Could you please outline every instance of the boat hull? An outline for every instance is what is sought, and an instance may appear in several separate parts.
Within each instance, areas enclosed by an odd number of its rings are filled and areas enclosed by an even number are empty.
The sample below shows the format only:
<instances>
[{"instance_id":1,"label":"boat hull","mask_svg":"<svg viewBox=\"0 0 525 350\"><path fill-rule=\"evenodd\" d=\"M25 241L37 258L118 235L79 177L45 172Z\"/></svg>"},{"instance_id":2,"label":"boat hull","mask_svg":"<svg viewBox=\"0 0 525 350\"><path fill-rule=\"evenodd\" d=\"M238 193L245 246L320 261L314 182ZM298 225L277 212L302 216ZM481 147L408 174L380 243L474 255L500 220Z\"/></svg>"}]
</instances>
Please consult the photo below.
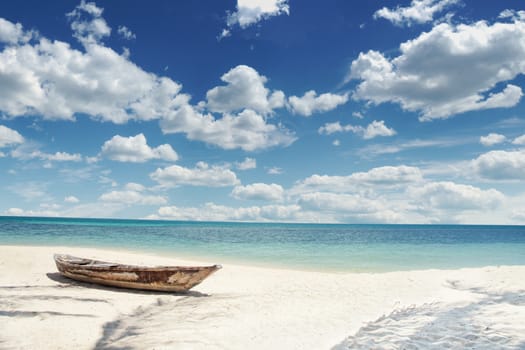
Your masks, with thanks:
<instances>
[{"instance_id":1,"label":"boat hull","mask_svg":"<svg viewBox=\"0 0 525 350\"><path fill-rule=\"evenodd\" d=\"M142 290L146 290L170 292L185 292L189 290L200 283L211 274L221 268L221 265L201 266L170 266L148 267L129 265L125 265L75 257L61 254L55 254L54 258L58 270L64 276L79 281L114 287Z\"/></svg>"}]
</instances>

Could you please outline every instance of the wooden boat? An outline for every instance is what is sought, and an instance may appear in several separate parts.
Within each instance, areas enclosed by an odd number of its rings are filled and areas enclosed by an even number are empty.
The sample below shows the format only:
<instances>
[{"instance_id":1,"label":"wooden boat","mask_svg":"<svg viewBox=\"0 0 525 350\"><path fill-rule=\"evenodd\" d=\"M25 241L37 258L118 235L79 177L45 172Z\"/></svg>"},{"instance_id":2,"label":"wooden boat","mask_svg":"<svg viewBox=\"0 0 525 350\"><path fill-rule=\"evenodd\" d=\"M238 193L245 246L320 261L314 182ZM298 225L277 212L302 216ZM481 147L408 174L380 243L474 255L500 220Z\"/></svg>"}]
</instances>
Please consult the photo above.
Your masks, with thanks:
<instances>
[{"instance_id":1,"label":"wooden boat","mask_svg":"<svg viewBox=\"0 0 525 350\"><path fill-rule=\"evenodd\" d=\"M110 286L143 290L148 290L172 292L185 292L200 283L211 274L221 268L221 265L203 266L168 266L146 267L130 265L126 265L76 257L62 254L55 254L54 258L57 268L62 275L75 280L92 283Z\"/></svg>"}]
</instances>

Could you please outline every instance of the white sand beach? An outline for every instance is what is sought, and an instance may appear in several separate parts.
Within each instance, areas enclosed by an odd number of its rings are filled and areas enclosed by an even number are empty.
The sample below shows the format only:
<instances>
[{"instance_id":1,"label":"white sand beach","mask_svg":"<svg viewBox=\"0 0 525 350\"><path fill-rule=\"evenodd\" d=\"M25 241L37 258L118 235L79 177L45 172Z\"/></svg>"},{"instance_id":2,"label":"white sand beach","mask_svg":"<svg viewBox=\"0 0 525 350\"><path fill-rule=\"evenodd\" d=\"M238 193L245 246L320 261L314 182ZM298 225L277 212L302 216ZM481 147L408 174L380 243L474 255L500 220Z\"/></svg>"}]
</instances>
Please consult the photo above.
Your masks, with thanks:
<instances>
[{"instance_id":1,"label":"white sand beach","mask_svg":"<svg viewBox=\"0 0 525 350\"><path fill-rule=\"evenodd\" d=\"M71 281L59 275L53 261L53 253L67 253L79 256L142 265L161 265L221 263L217 261L187 262L164 257L97 249L50 247L0 246L0 349L316 349L464 349L525 349L525 266L509 266L443 270L408 271L384 273L327 273L226 265L186 295L178 295L107 288Z\"/></svg>"}]
</instances>

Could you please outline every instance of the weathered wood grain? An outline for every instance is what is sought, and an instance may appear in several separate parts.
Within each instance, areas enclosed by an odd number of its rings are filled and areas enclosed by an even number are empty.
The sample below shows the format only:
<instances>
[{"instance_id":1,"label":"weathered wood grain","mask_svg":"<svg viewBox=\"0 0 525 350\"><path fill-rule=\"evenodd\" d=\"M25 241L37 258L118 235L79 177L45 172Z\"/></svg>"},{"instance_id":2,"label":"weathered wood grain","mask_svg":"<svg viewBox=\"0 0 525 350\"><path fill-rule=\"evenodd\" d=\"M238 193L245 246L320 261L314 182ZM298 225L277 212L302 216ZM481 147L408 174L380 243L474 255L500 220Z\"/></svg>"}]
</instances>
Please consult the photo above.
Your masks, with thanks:
<instances>
[{"instance_id":1,"label":"weathered wood grain","mask_svg":"<svg viewBox=\"0 0 525 350\"><path fill-rule=\"evenodd\" d=\"M211 274L221 268L221 265L201 266L164 266L150 267L118 264L95 260L75 257L63 254L55 254L54 259L59 272L66 277L79 281L123 288L172 292L185 292L200 283Z\"/></svg>"}]
</instances>

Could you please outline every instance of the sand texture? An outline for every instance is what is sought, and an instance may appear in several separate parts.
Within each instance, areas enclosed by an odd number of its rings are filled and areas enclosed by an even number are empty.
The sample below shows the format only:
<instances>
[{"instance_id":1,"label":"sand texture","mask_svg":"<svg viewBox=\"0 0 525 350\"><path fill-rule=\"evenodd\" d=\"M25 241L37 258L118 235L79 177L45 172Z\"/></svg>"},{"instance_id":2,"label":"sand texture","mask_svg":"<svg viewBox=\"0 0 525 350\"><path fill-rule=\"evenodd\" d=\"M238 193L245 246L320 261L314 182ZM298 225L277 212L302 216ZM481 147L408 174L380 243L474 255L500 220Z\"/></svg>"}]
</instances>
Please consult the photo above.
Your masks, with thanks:
<instances>
[{"instance_id":1,"label":"sand texture","mask_svg":"<svg viewBox=\"0 0 525 350\"><path fill-rule=\"evenodd\" d=\"M164 257L124 252L81 248L0 246L0 349L299 349L525 349L525 266L511 266L442 270L408 271L384 273L352 273L344 274L287 270L223 264L223 268L185 295L135 291L101 287L69 280L59 275L53 262L53 253L65 253L85 257L141 265L168 265L222 263L218 261L187 262Z\"/></svg>"}]
</instances>

